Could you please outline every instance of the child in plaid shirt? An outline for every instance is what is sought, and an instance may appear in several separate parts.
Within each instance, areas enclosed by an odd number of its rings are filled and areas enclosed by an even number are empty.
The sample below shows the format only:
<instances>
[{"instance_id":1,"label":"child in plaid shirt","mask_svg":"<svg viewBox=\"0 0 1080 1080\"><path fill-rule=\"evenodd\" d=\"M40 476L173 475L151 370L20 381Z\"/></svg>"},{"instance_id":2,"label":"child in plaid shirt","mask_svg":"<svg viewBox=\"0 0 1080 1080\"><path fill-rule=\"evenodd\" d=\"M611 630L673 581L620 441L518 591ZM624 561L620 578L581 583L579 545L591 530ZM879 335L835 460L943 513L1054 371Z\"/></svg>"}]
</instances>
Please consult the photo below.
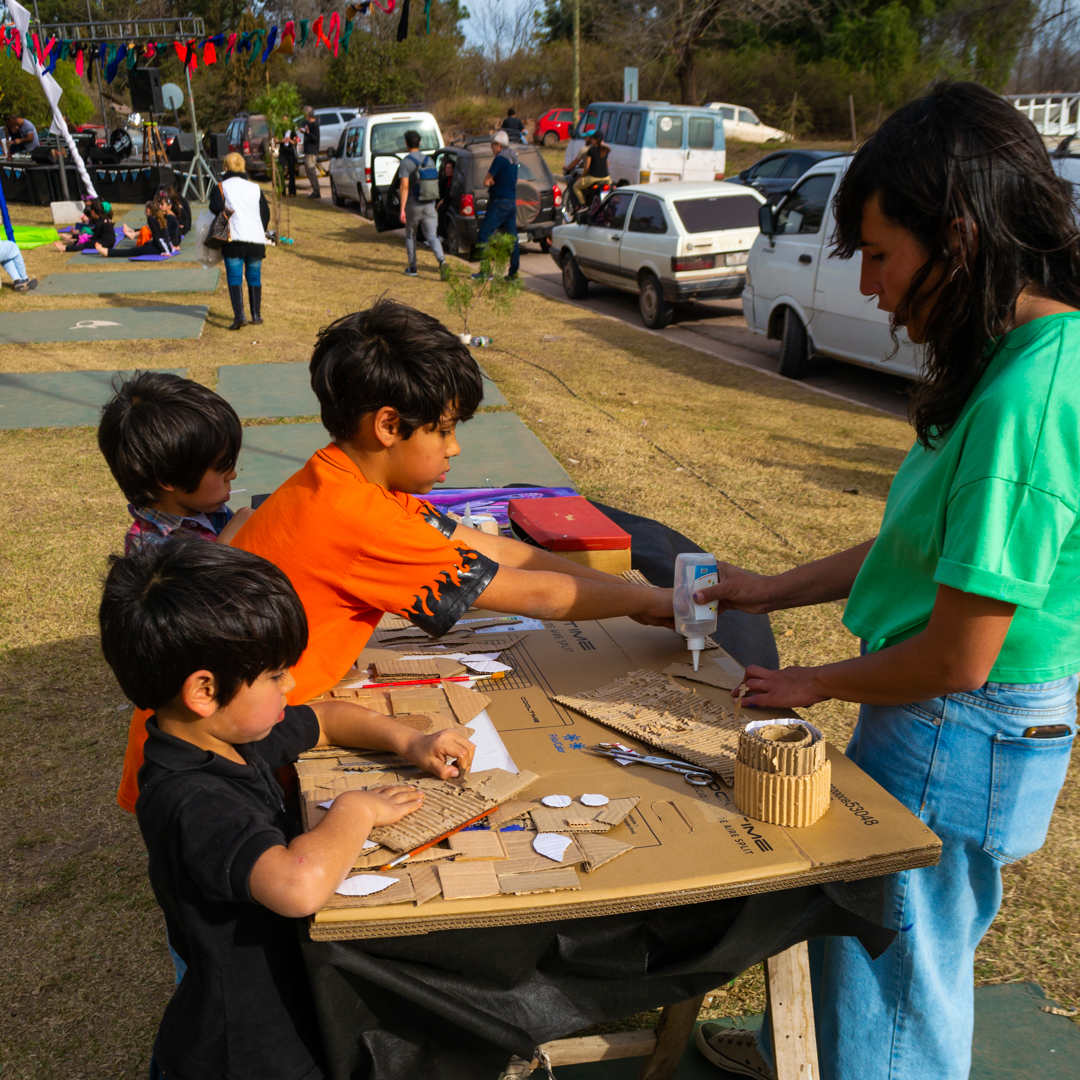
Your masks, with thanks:
<instances>
[{"instance_id":1,"label":"child in plaid shirt","mask_svg":"<svg viewBox=\"0 0 1080 1080\"><path fill-rule=\"evenodd\" d=\"M134 520L125 537L125 555L148 544L158 543L178 531L227 544L252 512L248 507L233 513L227 505L242 437L240 422L234 410L224 399L198 383L165 372L140 372L121 384L104 408L98 431L98 444L120 488L129 500L128 510Z\"/></svg>"}]
</instances>

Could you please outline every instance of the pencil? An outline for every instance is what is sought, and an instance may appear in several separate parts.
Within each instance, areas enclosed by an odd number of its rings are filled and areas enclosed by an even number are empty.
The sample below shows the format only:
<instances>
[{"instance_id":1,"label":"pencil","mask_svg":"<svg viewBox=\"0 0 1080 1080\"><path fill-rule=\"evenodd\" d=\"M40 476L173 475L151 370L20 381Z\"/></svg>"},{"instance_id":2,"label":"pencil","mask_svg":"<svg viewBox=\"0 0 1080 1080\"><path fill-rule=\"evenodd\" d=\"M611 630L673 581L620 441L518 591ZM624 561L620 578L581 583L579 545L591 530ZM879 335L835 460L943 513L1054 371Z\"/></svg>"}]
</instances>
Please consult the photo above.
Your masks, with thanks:
<instances>
[{"instance_id":1,"label":"pencil","mask_svg":"<svg viewBox=\"0 0 1080 1080\"><path fill-rule=\"evenodd\" d=\"M498 805L491 808L409 852L403 854L378 869L382 872L391 869L410 859L415 855L431 847L468 826L477 822L498 810Z\"/></svg>"}]
</instances>

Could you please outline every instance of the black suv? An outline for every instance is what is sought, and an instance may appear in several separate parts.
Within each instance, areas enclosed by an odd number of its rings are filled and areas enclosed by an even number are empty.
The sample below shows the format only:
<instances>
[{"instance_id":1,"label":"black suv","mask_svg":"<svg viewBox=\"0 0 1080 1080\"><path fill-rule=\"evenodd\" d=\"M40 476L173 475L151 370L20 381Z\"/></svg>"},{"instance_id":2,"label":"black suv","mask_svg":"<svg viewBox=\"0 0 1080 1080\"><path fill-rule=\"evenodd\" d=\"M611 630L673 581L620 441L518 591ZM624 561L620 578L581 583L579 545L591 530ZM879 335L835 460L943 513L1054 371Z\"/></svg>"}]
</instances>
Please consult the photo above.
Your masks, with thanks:
<instances>
[{"instance_id":1,"label":"black suv","mask_svg":"<svg viewBox=\"0 0 1080 1080\"><path fill-rule=\"evenodd\" d=\"M446 194L439 205L439 231L447 254L473 259L481 219L487 206L488 190L482 182L493 161L489 135L478 135L443 147L433 154L440 180L440 191ZM552 231L562 204L561 192L538 148L516 144L513 148L519 163L517 194L517 229L522 242L537 241L543 253L550 252ZM399 184L395 181L387 188L373 187L373 206L378 231L400 228Z\"/></svg>"},{"instance_id":2,"label":"black suv","mask_svg":"<svg viewBox=\"0 0 1080 1080\"><path fill-rule=\"evenodd\" d=\"M270 129L266 116L259 114L251 115L243 113L230 122L226 132L228 153L239 153L244 157L249 176L259 176L263 178L269 178L271 168L269 158Z\"/></svg>"}]
</instances>

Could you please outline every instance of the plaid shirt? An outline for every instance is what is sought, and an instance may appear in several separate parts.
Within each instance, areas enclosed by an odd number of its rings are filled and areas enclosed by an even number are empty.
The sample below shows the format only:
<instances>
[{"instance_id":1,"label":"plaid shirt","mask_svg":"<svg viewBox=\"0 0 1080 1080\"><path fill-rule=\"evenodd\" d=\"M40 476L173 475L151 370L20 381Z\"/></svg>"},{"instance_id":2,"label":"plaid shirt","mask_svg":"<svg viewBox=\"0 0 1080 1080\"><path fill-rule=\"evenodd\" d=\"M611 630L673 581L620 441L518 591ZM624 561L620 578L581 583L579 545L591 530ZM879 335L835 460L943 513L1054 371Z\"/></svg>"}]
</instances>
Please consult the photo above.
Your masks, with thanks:
<instances>
[{"instance_id":1,"label":"plaid shirt","mask_svg":"<svg viewBox=\"0 0 1080 1080\"><path fill-rule=\"evenodd\" d=\"M180 530L214 542L234 512L227 507L220 511L197 517L181 517L146 507L138 508L129 503L128 510L134 520L125 537L125 556L146 545L161 543L175 531Z\"/></svg>"}]
</instances>

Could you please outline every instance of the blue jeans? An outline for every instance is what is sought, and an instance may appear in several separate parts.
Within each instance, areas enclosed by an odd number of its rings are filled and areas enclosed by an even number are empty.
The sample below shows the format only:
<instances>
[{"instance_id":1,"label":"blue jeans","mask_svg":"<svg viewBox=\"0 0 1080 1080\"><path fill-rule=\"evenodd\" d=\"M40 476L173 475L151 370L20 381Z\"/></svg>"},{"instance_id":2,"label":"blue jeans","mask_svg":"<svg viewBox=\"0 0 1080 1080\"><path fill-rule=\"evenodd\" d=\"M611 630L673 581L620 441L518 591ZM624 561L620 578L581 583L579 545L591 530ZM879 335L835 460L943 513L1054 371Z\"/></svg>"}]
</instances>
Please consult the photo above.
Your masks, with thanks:
<instances>
[{"instance_id":1,"label":"blue jeans","mask_svg":"<svg viewBox=\"0 0 1080 1080\"><path fill-rule=\"evenodd\" d=\"M27 276L24 260L16 243L2 238L0 242L0 264L14 281L26 280Z\"/></svg>"},{"instance_id":2,"label":"blue jeans","mask_svg":"<svg viewBox=\"0 0 1080 1080\"><path fill-rule=\"evenodd\" d=\"M1001 906L1001 868L1037 850L1044 843L1054 806L1065 777L1075 732L1077 676L1040 684L986 684L978 690L902 706L864 706L846 755L927 824L944 843L939 865L888 876L886 889L886 918L899 933L888 950L873 963L855 938L825 938L809 943L822 1080L968 1080L973 1026L973 954ZM1023 738L1027 727L1067 723L1069 735L1050 739Z\"/></svg>"},{"instance_id":3,"label":"blue jeans","mask_svg":"<svg viewBox=\"0 0 1080 1080\"><path fill-rule=\"evenodd\" d=\"M520 256L520 247L518 239L516 217L516 199L510 198L489 199L484 219L479 228L478 244L481 248L496 231L502 231L514 236L514 244L507 273L514 275L518 273Z\"/></svg>"},{"instance_id":4,"label":"blue jeans","mask_svg":"<svg viewBox=\"0 0 1080 1080\"><path fill-rule=\"evenodd\" d=\"M242 258L224 258L228 286L238 286L243 284L245 268L246 266L247 282L249 286L261 287L261 265L262 259L250 256Z\"/></svg>"}]
</instances>

